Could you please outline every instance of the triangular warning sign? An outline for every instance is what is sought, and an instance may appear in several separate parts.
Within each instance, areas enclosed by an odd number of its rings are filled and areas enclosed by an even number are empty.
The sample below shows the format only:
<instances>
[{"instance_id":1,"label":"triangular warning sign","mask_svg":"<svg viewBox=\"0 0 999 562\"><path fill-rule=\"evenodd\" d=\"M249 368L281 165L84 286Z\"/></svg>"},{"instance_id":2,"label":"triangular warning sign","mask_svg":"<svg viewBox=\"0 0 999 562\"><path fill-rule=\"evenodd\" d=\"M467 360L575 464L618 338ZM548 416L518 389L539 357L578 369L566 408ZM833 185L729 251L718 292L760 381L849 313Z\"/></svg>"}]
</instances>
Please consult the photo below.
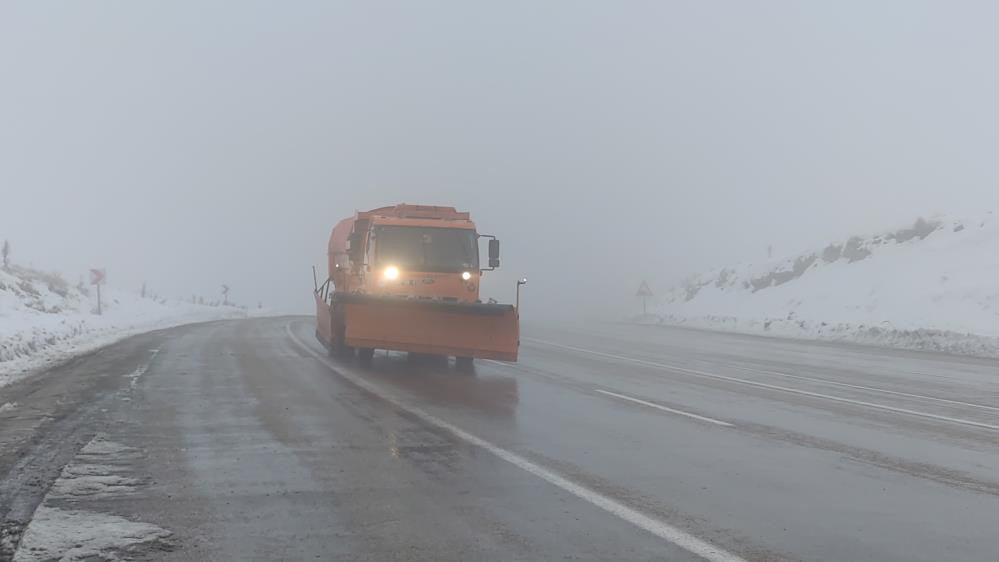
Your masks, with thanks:
<instances>
[{"instance_id":1,"label":"triangular warning sign","mask_svg":"<svg viewBox=\"0 0 999 562\"><path fill-rule=\"evenodd\" d=\"M646 281L643 280L640 285L636 293L636 296L643 297L649 297L654 296Z\"/></svg>"}]
</instances>

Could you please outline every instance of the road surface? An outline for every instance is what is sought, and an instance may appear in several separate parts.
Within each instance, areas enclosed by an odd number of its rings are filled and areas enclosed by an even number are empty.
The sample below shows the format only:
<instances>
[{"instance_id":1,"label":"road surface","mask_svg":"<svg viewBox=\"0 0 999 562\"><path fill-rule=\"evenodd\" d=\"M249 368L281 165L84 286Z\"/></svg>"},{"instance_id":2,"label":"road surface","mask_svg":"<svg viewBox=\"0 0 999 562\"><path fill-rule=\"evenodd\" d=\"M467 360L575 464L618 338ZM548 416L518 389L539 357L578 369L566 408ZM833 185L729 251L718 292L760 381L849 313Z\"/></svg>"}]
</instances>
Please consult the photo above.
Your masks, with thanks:
<instances>
[{"instance_id":1,"label":"road surface","mask_svg":"<svg viewBox=\"0 0 999 562\"><path fill-rule=\"evenodd\" d=\"M307 317L219 321L137 336L0 390L0 560L131 558L145 560L762 560L995 561L999 555L999 361L630 325L594 325L571 330L526 327L519 364L479 361L474 375L459 373L444 364L379 353L370 369L326 358Z\"/></svg>"}]
</instances>

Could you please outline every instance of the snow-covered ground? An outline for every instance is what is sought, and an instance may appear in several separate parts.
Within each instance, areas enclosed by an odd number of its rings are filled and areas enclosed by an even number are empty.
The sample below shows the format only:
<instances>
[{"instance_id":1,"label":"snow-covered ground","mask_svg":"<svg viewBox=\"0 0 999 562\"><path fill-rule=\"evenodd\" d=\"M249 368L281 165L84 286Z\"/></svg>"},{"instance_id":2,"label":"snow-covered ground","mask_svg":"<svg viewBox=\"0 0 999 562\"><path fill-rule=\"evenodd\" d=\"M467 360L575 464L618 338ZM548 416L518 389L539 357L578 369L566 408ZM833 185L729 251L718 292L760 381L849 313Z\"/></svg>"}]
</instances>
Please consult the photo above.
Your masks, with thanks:
<instances>
[{"instance_id":1,"label":"snow-covered ground","mask_svg":"<svg viewBox=\"0 0 999 562\"><path fill-rule=\"evenodd\" d=\"M977 220L963 220L947 217L919 220L913 225L872 236L852 238L786 259L720 268L690 277L666 293L643 321L684 325L703 328L807 338L842 340L896 347L999 356L999 219L990 213Z\"/></svg>"},{"instance_id":2,"label":"snow-covered ground","mask_svg":"<svg viewBox=\"0 0 999 562\"><path fill-rule=\"evenodd\" d=\"M216 307L166 300L155 300L109 287L102 288L102 315L96 315L96 295L92 287L70 285L59 276L12 265L8 270L0 269L0 387L45 366L141 332L187 323L246 316L246 310L229 306Z\"/></svg>"}]
</instances>

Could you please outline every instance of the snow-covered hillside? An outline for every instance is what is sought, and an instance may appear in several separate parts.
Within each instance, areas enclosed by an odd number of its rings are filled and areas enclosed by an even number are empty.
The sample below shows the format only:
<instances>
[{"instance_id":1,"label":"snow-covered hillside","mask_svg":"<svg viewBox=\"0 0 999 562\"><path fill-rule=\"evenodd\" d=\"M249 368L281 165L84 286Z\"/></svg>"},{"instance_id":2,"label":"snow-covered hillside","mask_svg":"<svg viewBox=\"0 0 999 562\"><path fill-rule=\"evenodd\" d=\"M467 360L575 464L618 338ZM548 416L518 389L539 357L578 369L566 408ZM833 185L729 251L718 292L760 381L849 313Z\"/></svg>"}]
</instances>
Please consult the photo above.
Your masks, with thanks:
<instances>
[{"instance_id":1,"label":"snow-covered hillside","mask_svg":"<svg viewBox=\"0 0 999 562\"><path fill-rule=\"evenodd\" d=\"M70 285L58 275L40 272L12 265L8 270L0 269L0 386L51 362L93 349L139 332L192 322L246 316L242 309L228 306L214 307L174 301L148 299L109 287L102 289L103 315L95 315L96 299L92 287Z\"/></svg>"},{"instance_id":2,"label":"snow-covered hillside","mask_svg":"<svg viewBox=\"0 0 999 562\"><path fill-rule=\"evenodd\" d=\"M999 356L999 221L991 212L981 219L968 221L945 217L918 220L911 226L867 237L853 237L789 259L717 269L687 278L684 283L670 290L656 306L656 315L649 321L746 332L826 339L840 339L883 345Z\"/></svg>"}]
</instances>

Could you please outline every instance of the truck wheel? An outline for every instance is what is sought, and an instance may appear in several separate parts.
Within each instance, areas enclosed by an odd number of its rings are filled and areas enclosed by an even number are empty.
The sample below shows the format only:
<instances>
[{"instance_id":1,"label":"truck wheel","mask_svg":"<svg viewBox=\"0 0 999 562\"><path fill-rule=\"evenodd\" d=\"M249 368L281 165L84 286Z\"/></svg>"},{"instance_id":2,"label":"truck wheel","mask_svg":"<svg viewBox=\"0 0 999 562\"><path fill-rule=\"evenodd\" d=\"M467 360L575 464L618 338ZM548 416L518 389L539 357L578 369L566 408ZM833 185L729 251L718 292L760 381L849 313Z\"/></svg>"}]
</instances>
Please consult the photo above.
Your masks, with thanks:
<instances>
[{"instance_id":1,"label":"truck wheel","mask_svg":"<svg viewBox=\"0 0 999 562\"><path fill-rule=\"evenodd\" d=\"M342 330L338 330L335 325L331 327L331 341L327 344L328 357L335 358L342 353L343 341Z\"/></svg>"},{"instance_id":2,"label":"truck wheel","mask_svg":"<svg viewBox=\"0 0 999 562\"><path fill-rule=\"evenodd\" d=\"M371 365L373 358L375 349L371 348L358 348L358 359L361 365L366 367Z\"/></svg>"},{"instance_id":3,"label":"truck wheel","mask_svg":"<svg viewBox=\"0 0 999 562\"><path fill-rule=\"evenodd\" d=\"M465 373L474 373L474 358L470 357L455 357L455 369L460 372Z\"/></svg>"},{"instance_id":4,"label":"truck wheel","mask_svg":"<svg viewBox=\"0 0 999 562\"><path fill-rule=\"evenodd\" d=\"M331 355L342 358L349 358L353 357L353 348L347 345L346 346L343 326L335 332L334 339L334 343L331 349Z\"/></svg>"},{"instance_id":5,"label":"truck wheel","mask_svg":"<svg viewBox=\"0 0 999 562\"><path fill-rule=\"evenodd\" d=\"M331 328L332 338L332 342L329 348L329 354L331 357L346 358L353 358L353 348L345 344L345 335L346 327L342 324L333 324Z\"/></svg>"}]
</instances>

